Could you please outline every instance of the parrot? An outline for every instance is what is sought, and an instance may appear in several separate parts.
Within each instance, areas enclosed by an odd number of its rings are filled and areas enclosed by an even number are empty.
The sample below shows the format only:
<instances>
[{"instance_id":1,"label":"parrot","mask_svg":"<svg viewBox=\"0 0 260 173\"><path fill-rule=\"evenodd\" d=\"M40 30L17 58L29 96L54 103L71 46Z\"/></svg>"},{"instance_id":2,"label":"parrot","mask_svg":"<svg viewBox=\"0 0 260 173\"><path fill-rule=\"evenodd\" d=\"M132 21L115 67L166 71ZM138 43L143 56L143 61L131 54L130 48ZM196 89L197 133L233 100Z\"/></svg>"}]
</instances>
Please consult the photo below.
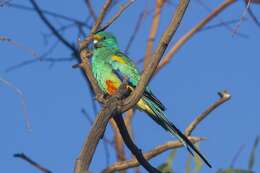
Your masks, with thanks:
<instances>
[{"instance_id":1,"label":"parrot","mask_svg":"<svg viewBox=\"0 0 260 173\"><path fill-rule=\"evenodd\" d=\"M110 32L103 31L99 31L93 35L93 46L91 62L92 68L92 72L99 86L104 93L109 95L113 95L117 90L120 86L124 79L127 79L127 86L130 90L134 90L141 76L134 62L125 54L120 50L116 37ZM166 108L158 98L153 93L149 86L146 86L143 94L140 100L136 103L136 108L146 113L157 123L163 128L177 138L187 149L194 157L193 151L205 162L207 166L211 168L211 164L207 160L198 150L193 144L172 122L167 119L165 112Z\"/></svg>"}]
</instances>

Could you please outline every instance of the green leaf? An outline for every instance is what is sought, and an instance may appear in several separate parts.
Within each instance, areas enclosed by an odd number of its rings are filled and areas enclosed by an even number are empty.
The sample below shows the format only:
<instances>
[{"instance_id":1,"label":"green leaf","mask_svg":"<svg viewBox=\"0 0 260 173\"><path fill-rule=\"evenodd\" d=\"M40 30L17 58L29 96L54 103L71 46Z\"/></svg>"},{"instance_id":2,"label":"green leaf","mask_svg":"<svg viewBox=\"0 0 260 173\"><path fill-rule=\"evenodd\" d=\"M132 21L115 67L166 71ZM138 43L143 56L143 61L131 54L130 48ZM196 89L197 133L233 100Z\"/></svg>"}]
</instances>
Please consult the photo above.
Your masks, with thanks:
<instances>
[{"instance_id":1,"label":"green leaf","mask_svg":"<svg viewBox=\"0 0 260 173\"><path fill-rule=\"evenodd\" d=\"M189 152L189 154L186 160L185 167L185 173L191 173L191 166L192 156Z\"/></svg>"},{"instance_id":2,"label":"green leaf","mask_svg":"<svg viewBox=\"0 0 260 173\"><path fill-rule=\"evenodd\" d=\"M224 170L220 169L216 172L218 173L254 173L252 171L248 170L241 169L235 168L228 168Z\"/></svg>"},{"instance_id":3,"label":"green leaf","mask_svg":"<svg viewBox=\"0 0 260 173\"><path fill-rule=\"evenodd\" d=\"M176 151L174 148L167 158L165 162L166 163L161 164L158 168L161 172L166 173L174 173L172 168L173 166L173 161L176 155Z\"/></svg>"},{"instance_id":4,"label":"green leaf","mask_svg":"<svg viewBox=\"0 0 260 173\"><path fill-rule=\"evenodd\" d=\"M255 140L255 142L251 151L249 159L248 168L248 169L252 171L254 163L255 163L255 159L256 151L259 141L259 136L257 136Z\"/></svg>"},{"instance_id":5,"label":"green leaf","mask_svg":"<svg viewBox=\"0 0 260 173\"><path fill-rule=\"evenodd\" d=\"M193 171L191 172L194 173L199 173L202 167L202 162L198 155L196 154L194 154L195 167ZM197 144L199 143L195 144L195 145L199 150L199 144Z\"/></svg>"}]
</instances>

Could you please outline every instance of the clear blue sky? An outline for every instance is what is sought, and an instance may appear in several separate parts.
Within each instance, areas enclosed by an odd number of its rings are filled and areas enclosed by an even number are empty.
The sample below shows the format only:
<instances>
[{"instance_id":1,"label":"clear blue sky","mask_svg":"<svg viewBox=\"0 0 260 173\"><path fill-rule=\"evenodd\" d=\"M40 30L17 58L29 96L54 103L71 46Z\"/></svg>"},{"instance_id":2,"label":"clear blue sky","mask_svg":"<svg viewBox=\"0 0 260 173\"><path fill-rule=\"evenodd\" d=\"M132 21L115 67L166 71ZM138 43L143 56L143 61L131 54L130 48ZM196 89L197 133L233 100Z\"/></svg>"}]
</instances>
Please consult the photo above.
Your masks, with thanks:
<instances>
[{"instance_id":1,"label":"clear blue sky","mask_svg":"<svg viewBox=\"0 0 260 173\"><path fill-rule=\"evenodd\" d=\"M259 52L260 30L249 18L239 27L239 32L246 34L247 38L236 36L232 37L232 33L224 27L198 33L176 55L169 65L164 69L151 81L150 85L154 92L168 108L167 113L170 120L183 130L193 119L197 115L218 98L217 92L226 89L232 94L232 99L220 107L198 126L193 134L197 136L207 137L208 139L200 144L200 149L214 166L210 171L204 164L202 172L214 172L219 168L228 167L232 159L241 146L245 146L235 165L241 168L247 168L247 162L254 140L260 133L260 112L259 105L260 101ZM31 64L7 73L5 69L22 61L34 59L31 55L24 51L4 42L0 42L1 57L0 62L0 77L8 80L21 89L26 97L28 110L32 127L32 132L26 131L20 98L11 89L0 83L0 112L1 116L0 127L0 167L3 172L37 172L34 168L22 161L11 157L14 153L23 152L55 173L61 172L66 173L72 172L74 165L74 161L90 128L89 123L81 112L82 108L86 109L90 115L94 117L90 100L91 99L84 80L79 71L71 68L73 61L57 63L52 66L44 61ZM31 48L40 54L44 52L56 42L56 38L51 36L45 41L42 35L51 33L35 13L15 9L8 7L0 7L0 35L9 37L18 42ZM134 124L135 140L139 147L146 151L173 138L158 126L143 113L137 112L134 118ZM122 49L124 49L133 30L137 17L144 6L144 1L137 1L108 29L117 35ZM46 0L38 2L42 8L79 19L84 20L88 14L83 0L79 1L57 1ZM189 7L179 30L172 43L185 33L209 12L194 1L192 1ZM151 20L148 17L128 54L136 60L140 59L144 54L145 45ZM210 23L215 24L223 20L239 19L244 10L244 2L237 2ZM95 173L103 169L106 164L103 145L100 143L96 152L91 168ZM174 171L182 173L188 153L185 149L178 149ZM53 58L70 57L70 52L59 43L57 47L49 57ZM166 27L174 6L168 6L163 13L160 28L160 32ZM67 38L76 42L77 38L77 30L73 28L64 32ZM161 164L166 158L169 151L150 161L155 165ZM257 158L254 169L256 173L260 171L260 149L257 148ZM58 27L67 22L49 17L54 24ZM255 5L251 8L260 19L259 7ZM207 4L212 8L223 1L218 0ZM13 0L12 3L20 3L30 6L28 1ZM114 153L110 152L110 165L114 160ZM111 130L109 126L106 135L111 137ZM111 11L110 15L117 11L117 7ZM99 1L98 8L103 1ZM231 27L235 27L235 23Z\"/></svg>"}]
</instances>

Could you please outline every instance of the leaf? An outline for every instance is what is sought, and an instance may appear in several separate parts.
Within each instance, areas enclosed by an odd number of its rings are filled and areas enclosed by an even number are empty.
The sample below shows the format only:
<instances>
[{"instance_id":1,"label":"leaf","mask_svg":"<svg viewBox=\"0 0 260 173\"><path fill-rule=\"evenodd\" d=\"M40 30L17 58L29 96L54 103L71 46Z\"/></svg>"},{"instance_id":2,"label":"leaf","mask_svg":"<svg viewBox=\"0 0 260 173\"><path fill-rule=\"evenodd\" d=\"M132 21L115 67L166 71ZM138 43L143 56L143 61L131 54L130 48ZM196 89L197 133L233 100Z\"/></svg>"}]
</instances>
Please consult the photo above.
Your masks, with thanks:
<instances>
[{"instance_id":1,"label":"leaf","mask_svg":"<svg viewBox=\"0 0 260 173\"><path fill-rule=\"evenodd\" d=\"M185 166L185 173L191 173L191 164L192 156L193 155L189 154L186 161Z\"/></svg>"},{"instance_id":2,"label":"leaf","mask_svg":"<svg viewBox=\"0 0 260 173\"><path fill-rule=\"evenodd\" d=\"M193 169L192 173L199 173L202 167L202 162L198 155L196 153L194 156L195 166L194 171ZM194 145L199 149L199 145L198 144L198 143Z\"/></svg>"},{"instance_id":3,"label":"leaf","mask_svg":"<svg viewBox=\"0 0 260 173\"><path fill-rule=\"evenodd\" d=\"M161 172L166 173L174 173L172 168L173 166L173 161L176 155L176 150L174 149L169 155L166 160L165 163L161 164L158 168Z\"/></svg>"},{"instance_id":4,"label":"leaf","mask_svg":"<svg viewBox=\"0 0 260 173\"><path fill-rule=\"evenodd\" d=\"M224 170L220 169L215 173L254 173L252 171L248 170L241 169L235 168L228 168Z\"/></svg>"},{"instance_id":5,"label":"leaf","mask_svg":"<svg viewBox=\"0 0 260 173\"><path fill-rule=\"evenodd\" d=\"M256 150L259 143L259 138L260 138L258 135L255 140L255 142L252 149L250 154L248 166L248 170L251 170L252 171L253 166L255 162L255 160Z\"/></svg>"}]
</instances>

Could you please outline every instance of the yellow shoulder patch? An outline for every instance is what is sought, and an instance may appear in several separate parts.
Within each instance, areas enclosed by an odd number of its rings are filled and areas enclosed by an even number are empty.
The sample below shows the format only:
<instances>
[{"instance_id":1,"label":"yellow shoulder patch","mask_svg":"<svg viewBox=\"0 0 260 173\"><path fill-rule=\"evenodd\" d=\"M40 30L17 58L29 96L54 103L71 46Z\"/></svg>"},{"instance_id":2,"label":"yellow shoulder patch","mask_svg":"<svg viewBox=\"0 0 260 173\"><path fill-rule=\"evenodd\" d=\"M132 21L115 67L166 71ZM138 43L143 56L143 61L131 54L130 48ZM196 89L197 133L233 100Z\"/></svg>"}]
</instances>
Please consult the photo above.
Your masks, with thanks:
<instances>
[{"instance_id":1,"label":"yellow shoulder patch","mask_svg":"<svg viewBox=\"0 0 260 173\"><path fill-rule=\"evenodd\" d=\"M112 55L112 59L123 64L127 64L121 57L116 55Z\"/></svg>"}]
</instances>

